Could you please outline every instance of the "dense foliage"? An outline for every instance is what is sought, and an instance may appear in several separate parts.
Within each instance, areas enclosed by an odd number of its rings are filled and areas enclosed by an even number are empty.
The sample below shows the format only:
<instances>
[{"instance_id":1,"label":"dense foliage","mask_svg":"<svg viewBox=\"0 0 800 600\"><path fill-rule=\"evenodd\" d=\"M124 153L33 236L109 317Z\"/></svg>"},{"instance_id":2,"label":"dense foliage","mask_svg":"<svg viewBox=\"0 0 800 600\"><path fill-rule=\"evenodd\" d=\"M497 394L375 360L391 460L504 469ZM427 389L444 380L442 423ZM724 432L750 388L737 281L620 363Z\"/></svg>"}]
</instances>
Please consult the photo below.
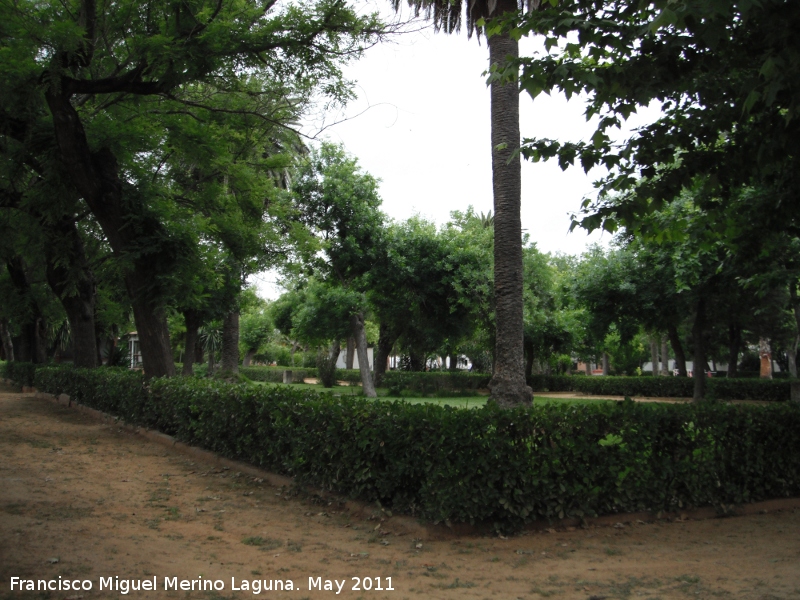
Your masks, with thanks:
<instances>
[{"instance_id":1,"label":"dense foliage","mask_svg":"<svg viewBox=\"0 0 800 600\"><path fill-rule=\"evenodd\" d=\"M475 410L397 402L376 402L354 397L336 398L301 387L257 387L190 378L154 379L145 387L140 375L112 369L96 370L41 368L36 372L36 386L51 393L69 393L74 400L172 435L181 440L348 495L437 521L454 522L488 521L509 529L527 522L643 510L661 511L708 505L719 506L800 494L800 411L796 406L648 405L629 402L539 407L502 411L490 406Z\"/></svg>"}]
</instances>

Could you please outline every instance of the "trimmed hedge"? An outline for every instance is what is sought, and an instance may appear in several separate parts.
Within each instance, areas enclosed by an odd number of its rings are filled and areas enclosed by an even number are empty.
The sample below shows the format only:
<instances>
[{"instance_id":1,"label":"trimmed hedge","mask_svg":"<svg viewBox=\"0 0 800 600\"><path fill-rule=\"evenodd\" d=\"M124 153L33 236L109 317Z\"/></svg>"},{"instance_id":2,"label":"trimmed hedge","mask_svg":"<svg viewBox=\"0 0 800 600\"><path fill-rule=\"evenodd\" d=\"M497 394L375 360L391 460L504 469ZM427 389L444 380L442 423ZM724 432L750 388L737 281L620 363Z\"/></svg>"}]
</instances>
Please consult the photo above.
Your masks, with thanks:
<instances>
[{"instance_id":1,"label":"trimmed hedge","mask_svg":"<svg viewBox=\"0 0 800 600\"><path fill-rule=\"evenodd\" d=\"M37 370L36 384L42 391L74 393L80 402L170 434L186 442L330 489L435 521L469 522L488 521L509 530L531 521L645 510L659 511L707 505L723 508L727 505L800 494L800 408L792 403L762 407L714 404L684 405L639 404L631 402L541 406L504 411L489 406L471 411L430 404L413 405L315 393L308 388L259 387L188 378L156 379L142 387L140 375L118 371L45 368Z\"/></svg>"},{"instance_id":2,"label":"trimmed hedge","mask_svg":"<svg viewBox=\"0 0 800 600\"><path fill-rule=\"evenodd\" d=\"M316 368L301 368L254 366L249 367L239 367L239 373L253 381L279 383L283 383L283 374L286 369L292 371L292 377L293 383L303 383L304 378L309 378L316 377Z\"/></svg>"},{"instance_id":3,"label":"trimmed hedge","mask_svg":"<svg viewBox=\"0 0 800 600\"><path fill-rule=\"evenodd\" d=\"M527 378L527 382L534 392L541 392L543 391L552 392L573 391L573 382L576 376L558 375L534 375ZM586 376L577 376L584 378Z\"/></svg>"},{"instance_id":4,"label":"trimmed hedge","mask_svg":"<svg viewBox=\"0 0 800 600\"><path fill-rule=\"evenodd\" d=\"M250 367L240 367L238 372L253 381L279 383L283 383L283 373L286 369L292 371L293 383L303 383L304 378L317 378L317 368L300 368L280 367L252 366ZM351 384L357 384L361 383L360 371L356 369L336 369L336 381L345 381Z\"/></svg>"},{"instance_id":5,"label":"trimmed hedge","mask_svg":"<svg viewBox=\"0 0 800 600\"><path fill-rule=\"evenodd\" d=\"M419 372L394 370L384 373L383 385L389 388L389 394L395 396L408 392L424 396L448 394L452 395L463 394L473 394L479 389L485 389L488 385L492 375L459 371L447 371Z\"/></svg>"},{"instance_id":6,"label":"trimmed hedge","mask_svg":"<svg viewBox=\"0 0 800 600\"><path fill-rule=\"evenodd\" d=\"M570 377L573 391L596 395L625 396L674 397L681 398L692 397L694 382L693 378L679 377L626 377L592 376L593 377ZM790 400L791 380L778 380L707 378L707 397L720 400L756 400L781 402Z\"/></svg>"},{"instance_id":7,"label":"trimmed hedge","mask_svg":"<svg viewBox=\"0 0 800 600\"><path fill-rule=\"evenodd\" d=\"M8 379L20 385L27 386L34 386L34 381L36 369L41 366L30 362L8 361L2 364L3 376Z\"/></svg>"}]
</instances>

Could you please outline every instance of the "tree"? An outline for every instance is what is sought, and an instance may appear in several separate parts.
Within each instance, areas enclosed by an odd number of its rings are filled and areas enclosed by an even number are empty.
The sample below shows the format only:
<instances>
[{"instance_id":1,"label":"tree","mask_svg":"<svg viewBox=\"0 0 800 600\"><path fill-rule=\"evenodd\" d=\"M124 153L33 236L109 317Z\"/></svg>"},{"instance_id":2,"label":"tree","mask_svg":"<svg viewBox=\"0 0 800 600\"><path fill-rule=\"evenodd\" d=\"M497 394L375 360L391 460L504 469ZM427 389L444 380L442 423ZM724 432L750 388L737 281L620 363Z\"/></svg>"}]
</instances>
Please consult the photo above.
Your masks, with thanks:
<instances>
[{"instance_id":1,"label":"tree","mask_svg":"<svg viewBox=\"0 0 800 600\"><path fill-rule=\"evenodd\" d=\"M502 407L532 403L532 391L525 382L523 351L523 280L522 235L520 214L521 202L521 168L518 150L520 146L519 109L519 90L516 74L506 66L509 60L514 61L520 56L518 38L499 28L484 25L486 20L518 13L521 6L538 7L539 0L520 2L516 0L484 1L470 2L466 9L468 35L486 30L490 64L492 171L494 207L494 290L496 319L495 356L493 374L490 384L492 399ZM423 8L436 27L450 33L460 30L464 4L460 1L432 0L409 0L409 5L414 6L418 14ZM399 7L399 0L393 0L396 11Z\"/></svg>"},{"instance_id":2,"label":"tree","mask_svg":"<svg viewBox=\"0 0 800 600\"><path fill-rule=\"evenodd\" d=\"M293 217L301 223L310 235L298 249L298 255L303 263L328 284L342 286L351 300L351 308L347 316L356 347L364 394L375 398L376 394L368 359L365 325L366 311L366 298L363 292L364 278L376 261L376 253L381 250L384 215L379 210L381 200L377 191L377 181L370 175L362 172L355 159L347 155L343 148L324 142L318 149L313 149L307 158L299 162L291 190L295 206ZM359 302L354 299L353 293L358 293Z\"/></svg>"},{"instance_id":3,"label":"tree","mask_svg":"<svg viewBox=\"0 0 800 600\"><path fill-rule=\"evenodd\" d=\"M3 137L27 146L39 145L38 159L59 167L102 228L118 260L125 261L124 279L133 309L142 348L145 372L152 377L174 373L164 307L170 292L170 278L184 256L192 253L188 238L167 225L162 193L167 179L162 176L165 122L178 116L202 122L212 115L236 112L285 126L294 121L313 91L319 90L341 100L349 94L341 79L340 62L355 54L381 30L373 17L360 17L338 0L322 0L311 7L287 6L279 9L273 2L251 2L242 0L194 1L175 7L144 0L127 0L123 5L102 5L86 0L76 6L24 2L0 7L4 60L0 71L5 91L0 108L0 131ZM229 100L234 97L249 98L249 107L231 106ZM252 89L253 73L261 74L262 89ZM279 105L261 100L281 98Z\"/></svg>"}]
</instances>

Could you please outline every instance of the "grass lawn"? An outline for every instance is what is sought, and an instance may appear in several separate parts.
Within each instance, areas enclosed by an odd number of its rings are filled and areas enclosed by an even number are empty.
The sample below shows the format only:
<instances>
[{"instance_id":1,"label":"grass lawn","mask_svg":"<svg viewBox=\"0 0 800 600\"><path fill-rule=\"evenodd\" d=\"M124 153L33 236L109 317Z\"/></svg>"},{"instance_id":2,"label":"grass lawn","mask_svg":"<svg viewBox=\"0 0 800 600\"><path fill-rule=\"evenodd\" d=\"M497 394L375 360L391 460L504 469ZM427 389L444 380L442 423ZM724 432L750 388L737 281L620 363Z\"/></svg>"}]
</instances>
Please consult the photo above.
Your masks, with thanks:
<instances>
[{"instance_id":1,"label":"grass lawn","mask_svg":"<svg viewBox=\"0 0 800 600\"><path fill-rule=\"evenodd\" d=\"M407 397L389 396L387 388L377 388L378 401L390 401L401 400L411 404L421 404L426 403L452 406L462 408L476 408L486 404L488 397L484 395L453 397ZM339 396L361 396L361 387L356 385L352 386L337 386L333 388L325 388L320 384L290 384L263 382L251 382L256 385L279 386L297 386L302 385L320 392L329 392ZM600 402L612 402L612 400L593 398L551 398L534 396L534 403L538 405L547 403L560 404L570 403L587 404L592 404Z\"/></svg>"}]
</instances>

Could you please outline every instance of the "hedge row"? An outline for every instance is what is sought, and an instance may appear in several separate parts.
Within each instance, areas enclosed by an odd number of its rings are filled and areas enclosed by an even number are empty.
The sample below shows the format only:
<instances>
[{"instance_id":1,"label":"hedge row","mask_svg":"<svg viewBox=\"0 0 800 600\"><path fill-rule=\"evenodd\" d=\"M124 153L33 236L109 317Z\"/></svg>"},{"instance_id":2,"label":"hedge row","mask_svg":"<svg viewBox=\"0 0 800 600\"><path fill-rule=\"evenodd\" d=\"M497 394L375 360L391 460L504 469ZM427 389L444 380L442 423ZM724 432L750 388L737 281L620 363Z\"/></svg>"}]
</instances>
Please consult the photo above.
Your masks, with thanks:
<instances>
[{"instance_id":1,"label":"hedge row","mask_svg":"<svg viewBox=\"0 0 800 600\"><path fill-rule=\"evenodd\" d=\"M406 392L422 396L448 394L465 394L474 393L479 389L487 388L491 375L479 374L460 371L450 372L446 371L432 372L415 372L395 370L385 372L383 385L389 388L389 394L396 396Z\"/></svg>"},{"instance_id":2,"label":"hedge row","mask_svg":"<svg viewBox=\"0 0 800 600\"><path fill-rule=\"evenodd\" d=\"M157 379L144 386L139 374L116 371L45 368L37 370L36 386L43 391L72 394L80 402L170 434L186 442L335 491L435 521L467 522L488 521L510 530L529 521L646 510L659 511L706 505L720 506L800 494L800 408L790 403L763 407L714 404L686 405L637 404L632 402L539 406L505 412L489 406L471 411L430 404L412 405L402 402L371 402L362 398L315 393L308 388L260 387L186 378Z\"/></svg>"},{"instance_id":3,"label":"hedge row","mask_svg":"<svg viewBox=\"0 0 800 600\"><path fill-rule=\"evenodd\" d=\"M240 367L238 372L253 381L279 383L283 382L283 374L286 369L292 371L292 375L293 383L303 383L305 378L317 378L317 368L296 368L282 367L252 366L250 367ZM343 381L353 384L357 384L361 382L360 370L355 369L336 369L336 381Z\"/></svg>"},{"instance_id":4,"label":"hedge row","mask_svg":"<svg viewBox=\"0 0 800 600\"><path fill-rule=\"evenodd\" d=\"M23 386L33 386L35 374L38 365L29 362L7 361L1 364L3 377L11 380Z\"/></svg>"},{"instance_id":5,"label":"hedge row","mask_svg":"<svg viewBox=\"0 0 800 600\"><path fill-rule=\"evenodd\" d=\"M625 396L675 397L692 397L694 382L693 378L679 377L623 377L594 376L590 377L570 377L573 391L596 395ZM791 392L791 382L787 380L776 380L709 378L707 382L707 398L721 400L738 400L789 401Z\"/></svg>"}]
</instances>

